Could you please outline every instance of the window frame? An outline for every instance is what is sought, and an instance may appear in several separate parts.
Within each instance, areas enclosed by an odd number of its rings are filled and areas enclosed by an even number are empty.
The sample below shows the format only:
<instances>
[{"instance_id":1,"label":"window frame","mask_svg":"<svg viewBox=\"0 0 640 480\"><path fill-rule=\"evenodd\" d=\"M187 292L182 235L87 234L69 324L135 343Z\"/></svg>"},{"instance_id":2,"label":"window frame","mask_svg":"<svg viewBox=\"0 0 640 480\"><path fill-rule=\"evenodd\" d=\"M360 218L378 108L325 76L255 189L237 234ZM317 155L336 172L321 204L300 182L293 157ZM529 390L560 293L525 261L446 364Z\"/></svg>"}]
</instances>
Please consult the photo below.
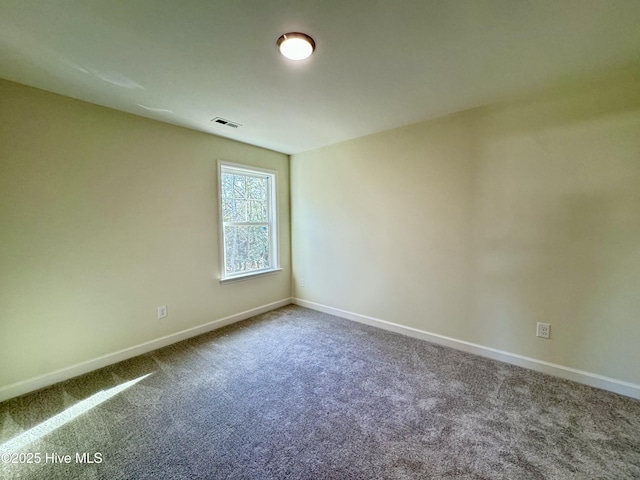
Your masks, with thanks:
<instances>
[{"instance_id":1,"label":"window frame","mask_svg":"<svg viewBox=\"0 0 640 480\"><path fill-rule=\"evenodd\" d=\"M218 160L217 174L218 178L218 207L219 246L220 272L220 283L227 283L272 274L281 271L279 260L279 243L278 206L277 171L249 165L230 162L222 160ZM222 177L223 173L236 173L240 175L255 176L266 176L268 180L267 203L269 234L269 252L270 266L260 269L231 274L226 274L225 228L225 224L239 222L224 222L223 207L223 194Z\"/></svg>"}]
</instances>

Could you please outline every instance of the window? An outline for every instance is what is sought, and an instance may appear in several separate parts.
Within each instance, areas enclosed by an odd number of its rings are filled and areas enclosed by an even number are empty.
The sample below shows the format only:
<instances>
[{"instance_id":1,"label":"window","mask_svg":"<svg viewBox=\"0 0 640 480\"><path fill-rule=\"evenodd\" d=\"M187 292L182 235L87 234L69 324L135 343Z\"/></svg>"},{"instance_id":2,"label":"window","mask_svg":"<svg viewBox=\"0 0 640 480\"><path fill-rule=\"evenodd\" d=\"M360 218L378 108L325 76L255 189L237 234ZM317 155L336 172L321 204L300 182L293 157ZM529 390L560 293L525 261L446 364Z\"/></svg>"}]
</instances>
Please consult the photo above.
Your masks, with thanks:
<instances>
[{"instance_id":1,"label":"window","mask_svg":"<svg viewBox=\"0 0 640 480\"><path fill-rule=\"evenodd\" d=\"M219 162L219 171L222 244L222 272L221 281L230 280L279 270L277 240L276 187L276 172L223 162Z\"/></svg>"}]
</instances>

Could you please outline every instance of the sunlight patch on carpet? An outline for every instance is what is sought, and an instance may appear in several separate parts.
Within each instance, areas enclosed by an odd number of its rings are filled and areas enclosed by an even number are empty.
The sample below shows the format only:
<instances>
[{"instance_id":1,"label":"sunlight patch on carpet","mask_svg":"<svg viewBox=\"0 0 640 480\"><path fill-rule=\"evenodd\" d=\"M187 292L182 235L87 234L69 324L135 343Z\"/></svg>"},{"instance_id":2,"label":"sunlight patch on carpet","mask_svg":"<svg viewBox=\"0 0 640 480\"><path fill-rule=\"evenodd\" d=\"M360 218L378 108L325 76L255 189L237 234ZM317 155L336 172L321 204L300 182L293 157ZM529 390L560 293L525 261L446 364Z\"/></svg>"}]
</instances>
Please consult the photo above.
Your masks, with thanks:
<instances>
[{"instance_id":1,"label":"sunlight patch on carpet","mask_svg":"<svg viewBox=\"0 0 640 480\"><path fill-rule=\"evenodd\" d=\"M107 390L103 390L81 401L58 414L0 445L0 455L15 452L47 435L123 391L131 387L149 376L153 373L150 373L111 388Z\"/></svg>"}]
</instances>

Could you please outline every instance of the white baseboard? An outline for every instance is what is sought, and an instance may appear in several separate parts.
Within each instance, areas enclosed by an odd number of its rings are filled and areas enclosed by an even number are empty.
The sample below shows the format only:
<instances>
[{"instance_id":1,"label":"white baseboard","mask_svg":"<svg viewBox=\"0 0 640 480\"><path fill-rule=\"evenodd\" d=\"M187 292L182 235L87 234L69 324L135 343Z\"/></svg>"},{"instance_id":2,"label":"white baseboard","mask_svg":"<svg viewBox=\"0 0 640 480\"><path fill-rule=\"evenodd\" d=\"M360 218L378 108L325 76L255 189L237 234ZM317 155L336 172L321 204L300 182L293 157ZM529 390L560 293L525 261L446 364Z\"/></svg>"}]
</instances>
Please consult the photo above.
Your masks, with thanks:
<instances>
[{"instance_id":1,"label":"white baseboard","mask_svg":"<svg viewBox=\"0 0 640 480\"><path fill-rule=\"evenodd\" d=\"M640 385L540 360L460 340L371 317L320 304L297 298L293 298L292 303L315 310L405 335L481 356L493 359L584 384L634 398L640 400Z\"/></svg>"},{"instance_id":2,"label":"white baseboard","mask_svg":"<svg viewBox=\"0 0 640 480\"><path fill-rule=\"evenodd\" d=\"M112 353L23 381L8 385L0 388L0 402L17 396L22 395L95 370L160 348L255 316L281 307L291 303L290 297L275 302L248 310L201 325Z\"/></svg>"}]
</instances>

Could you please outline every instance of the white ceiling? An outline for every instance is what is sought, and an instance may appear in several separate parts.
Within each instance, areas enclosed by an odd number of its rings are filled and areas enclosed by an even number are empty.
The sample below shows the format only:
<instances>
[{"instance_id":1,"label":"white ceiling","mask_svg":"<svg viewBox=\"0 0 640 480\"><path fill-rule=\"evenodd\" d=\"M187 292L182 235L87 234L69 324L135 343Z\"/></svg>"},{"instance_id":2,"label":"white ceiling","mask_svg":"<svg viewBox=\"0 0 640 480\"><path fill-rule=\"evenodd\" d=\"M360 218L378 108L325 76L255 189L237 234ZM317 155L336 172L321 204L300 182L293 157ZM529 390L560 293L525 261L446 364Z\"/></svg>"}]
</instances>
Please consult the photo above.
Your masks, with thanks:
<instances>
[{"instance_id":1,"label":"white ceiling","mask_svg":"<svg viewBox=\"0 0 640 480\"><path fill-rule=\"evenodd\" d=\"M295 153L496 101L583 76L640 62L640 0L151 0L0 0L0 77L116 109L287 153ZM310 59L295 63L280 56L275 45L280 34L298 30L313 36L318 48ZM210 122L217 115L244 125L236 130Z\"/></svg>"}]
</instances>

